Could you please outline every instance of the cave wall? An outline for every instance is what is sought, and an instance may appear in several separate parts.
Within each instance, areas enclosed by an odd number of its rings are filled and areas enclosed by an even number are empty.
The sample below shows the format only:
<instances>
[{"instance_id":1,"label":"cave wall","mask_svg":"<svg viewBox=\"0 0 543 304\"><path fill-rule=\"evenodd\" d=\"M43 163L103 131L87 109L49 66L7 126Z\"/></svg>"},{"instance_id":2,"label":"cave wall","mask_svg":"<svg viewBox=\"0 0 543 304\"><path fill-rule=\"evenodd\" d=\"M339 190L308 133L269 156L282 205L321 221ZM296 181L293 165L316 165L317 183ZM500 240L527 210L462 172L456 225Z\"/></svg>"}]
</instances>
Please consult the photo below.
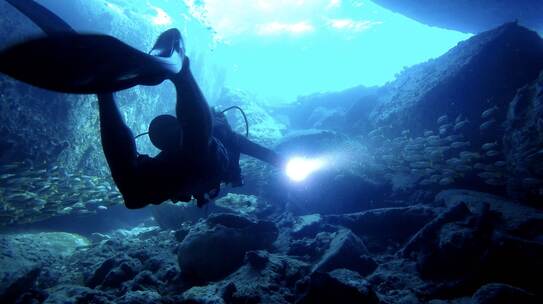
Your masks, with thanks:
<instances>
[{"instance_id":1,"label":"cave wall","mask_svg":"<svg viewBox=\"0 0 543 304\"><path fill-rule=\"evenodd\" d=\"M506 22L517 21L524 26L543 33L543 1L537 0L444 0L437 1L432 0L371 0L374 2L386 8L423 23L433 26L471 33L479 33L496 27Z\"/></svg>"}]
</instances>

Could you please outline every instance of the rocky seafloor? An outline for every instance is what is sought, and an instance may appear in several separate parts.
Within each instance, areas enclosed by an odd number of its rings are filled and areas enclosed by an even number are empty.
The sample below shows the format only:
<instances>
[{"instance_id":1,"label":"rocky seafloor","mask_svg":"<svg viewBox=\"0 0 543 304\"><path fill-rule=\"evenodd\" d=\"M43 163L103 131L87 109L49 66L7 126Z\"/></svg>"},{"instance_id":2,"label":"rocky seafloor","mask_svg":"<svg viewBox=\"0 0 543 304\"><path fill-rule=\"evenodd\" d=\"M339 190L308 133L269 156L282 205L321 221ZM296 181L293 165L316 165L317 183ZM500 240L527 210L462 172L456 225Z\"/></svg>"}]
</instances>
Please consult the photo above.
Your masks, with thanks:
<instances>
[{"instance_id":1,"label":"rocky seafloor","mask_svg":"<svg viewBox=\"0 0 543 304\"><path fill-rule=\"evenodd\" d=\"M543 270L543 212L492 195L466 190L456 189L440 192L433 201L404 207L384 208L346 214L324 215L315 214L296 216L289 212L267 215L261 212L266 205L254 197L231 194L205 212L196 211L177 229L161 228L157 221L150 219L134 227L83 236L71 233L45 232L5 234L0 237L1 257L1 303L435 303L540 303L543 289L542 282L539 278Z\"/></svg>"}]
</instances>

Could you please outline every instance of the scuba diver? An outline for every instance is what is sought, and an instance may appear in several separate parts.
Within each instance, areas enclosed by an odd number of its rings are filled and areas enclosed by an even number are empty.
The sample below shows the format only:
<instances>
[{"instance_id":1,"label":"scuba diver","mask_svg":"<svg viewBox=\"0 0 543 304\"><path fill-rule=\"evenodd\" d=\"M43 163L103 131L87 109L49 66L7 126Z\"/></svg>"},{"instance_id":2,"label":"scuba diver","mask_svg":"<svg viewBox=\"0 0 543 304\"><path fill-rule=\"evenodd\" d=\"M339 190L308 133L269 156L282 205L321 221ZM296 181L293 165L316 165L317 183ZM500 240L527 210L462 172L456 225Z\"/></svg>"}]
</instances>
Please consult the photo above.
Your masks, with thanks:
<instances>
[{"instance_id":1,"label":"scuba diver","mask_svg":"<svg viewBox=\"0 0 543 304\"><path fill-rule=\"evenodd\" d=\"M242 179L239 164L240 153L246 154L279 167L282 161L278 154L253 142L232 130L224 114L210 109L190 70L190 60L184 55L183 44L179 30L171 29L160 36L150 54L165 55L182 57L183 64L179 72L168 77L173 83L177 92L176 117L168 115L160 115L153 120L149 127L149 135L151 142L161 151L155 158L137 154L134 137L124 122L111 94L99 95L100 126L103 149L114 180L123 196L127 208L140 208L150 204L159 204L167 200L188 202L193 196L197 201L198 206L202 206L208 199L218 196L221 182L229 183L233 186L242 186Z\"/></svg>"},{"instance_id":2,"label":"scuba diver","mask_svg":"<svg viewBox=\"0 0 543 304\"><path fill-rule=\"evenodd\" d=\"M218 195L222 182L241 187L243 183L239 162L240 152L276 166L283 166L283 160L277 153L253 142L232 130L223 112L217 112L209 107L190 69L190 61L185 52L182 36L177 29L171 29L160 35L150 53L146 54L110 36L91 34L78 34L60 18L34 1L21 1L7 0L49 35L9 47L0 52L0 72L38 87L60 92L82 94L97 94L98 98L101 139L104 153L114 181L123 197L126 207L133 209L170 200L187 202L195 198L199 207ZM150 124L148 133L151 141L161 152L155 157L138 154L134 136L124 121L115 101L114 92L138 85L158 85L165 80L171 80L177 92L176 117L169 115L158 115Z\"/></svg>"}]
</instances>

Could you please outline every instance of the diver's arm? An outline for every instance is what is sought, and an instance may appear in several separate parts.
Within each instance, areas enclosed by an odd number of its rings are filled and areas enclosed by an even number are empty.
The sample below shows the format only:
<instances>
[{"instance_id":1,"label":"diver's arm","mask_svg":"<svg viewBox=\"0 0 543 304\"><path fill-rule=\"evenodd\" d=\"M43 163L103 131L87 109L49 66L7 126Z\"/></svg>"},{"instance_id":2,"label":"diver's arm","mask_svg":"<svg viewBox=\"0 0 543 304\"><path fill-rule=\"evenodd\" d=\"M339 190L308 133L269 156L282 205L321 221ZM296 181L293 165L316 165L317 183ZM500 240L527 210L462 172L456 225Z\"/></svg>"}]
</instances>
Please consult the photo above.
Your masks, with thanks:
<instances>
[{"instance_id":1,"label":"diver's arm","mask_svg":"<svg viewBox=\"0 0 543 304\"><path fill-rule=\"evenodd\" d=\"M100 131L103 150L114 181L125 199L125 205L129 208L140 208L146 205L139 203L135 203L133 192L134 190L137 156L136 144L132 133L124 121L114 99L113 94L98 94L100 122Z\"/></svg>"},{"instance_id":2,"label":"diver's arm","mask_svg":"<svg viewBox=\"0 0 543 304\"><path fill-rule=\"evenodd\" d=\"M238 143L240 152L268 163L274 166L278 167L282 167L284 164L284 160L279 154L272 150L251 141L245 137L236 133L235 135L237 138Z\"/></svg>"}]
</instances>

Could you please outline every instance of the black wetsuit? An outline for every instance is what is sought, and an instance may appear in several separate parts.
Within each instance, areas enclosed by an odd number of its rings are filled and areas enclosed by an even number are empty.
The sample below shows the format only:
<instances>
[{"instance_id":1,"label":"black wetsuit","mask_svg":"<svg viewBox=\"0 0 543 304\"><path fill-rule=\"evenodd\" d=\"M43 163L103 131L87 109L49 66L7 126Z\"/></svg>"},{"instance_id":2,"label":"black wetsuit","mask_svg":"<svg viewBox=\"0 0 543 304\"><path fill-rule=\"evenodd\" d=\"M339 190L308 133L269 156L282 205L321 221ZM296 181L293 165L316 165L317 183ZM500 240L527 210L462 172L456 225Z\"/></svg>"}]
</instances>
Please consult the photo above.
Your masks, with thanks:
<instances>
[{"instance_id":1,"label":"black wetsuit","mask_svg":"<svg viewBox=\"0 0 543 304\"><path fill-rule=\"evenodd\" d=\"M181 74L172 80L177 90L177 98L176 113L183 130L183 142L178 151L163 151L155 157L138 155L134 138L130 129L126 126L111 94L99 95L100 123L103 149L114 180L123 196L127 208L140 208L150 204L159 204L167 200L178 201L188 201L193 197L197 199L199 206L207 201L207 196L213 199L218 193L221 182L240 181L239 156L241 152L278 166L281 161L278 155L272 151L259 145L232 131L223 113L212 113L190 70L187 59Z\"/></svg>"}]
</instances>

